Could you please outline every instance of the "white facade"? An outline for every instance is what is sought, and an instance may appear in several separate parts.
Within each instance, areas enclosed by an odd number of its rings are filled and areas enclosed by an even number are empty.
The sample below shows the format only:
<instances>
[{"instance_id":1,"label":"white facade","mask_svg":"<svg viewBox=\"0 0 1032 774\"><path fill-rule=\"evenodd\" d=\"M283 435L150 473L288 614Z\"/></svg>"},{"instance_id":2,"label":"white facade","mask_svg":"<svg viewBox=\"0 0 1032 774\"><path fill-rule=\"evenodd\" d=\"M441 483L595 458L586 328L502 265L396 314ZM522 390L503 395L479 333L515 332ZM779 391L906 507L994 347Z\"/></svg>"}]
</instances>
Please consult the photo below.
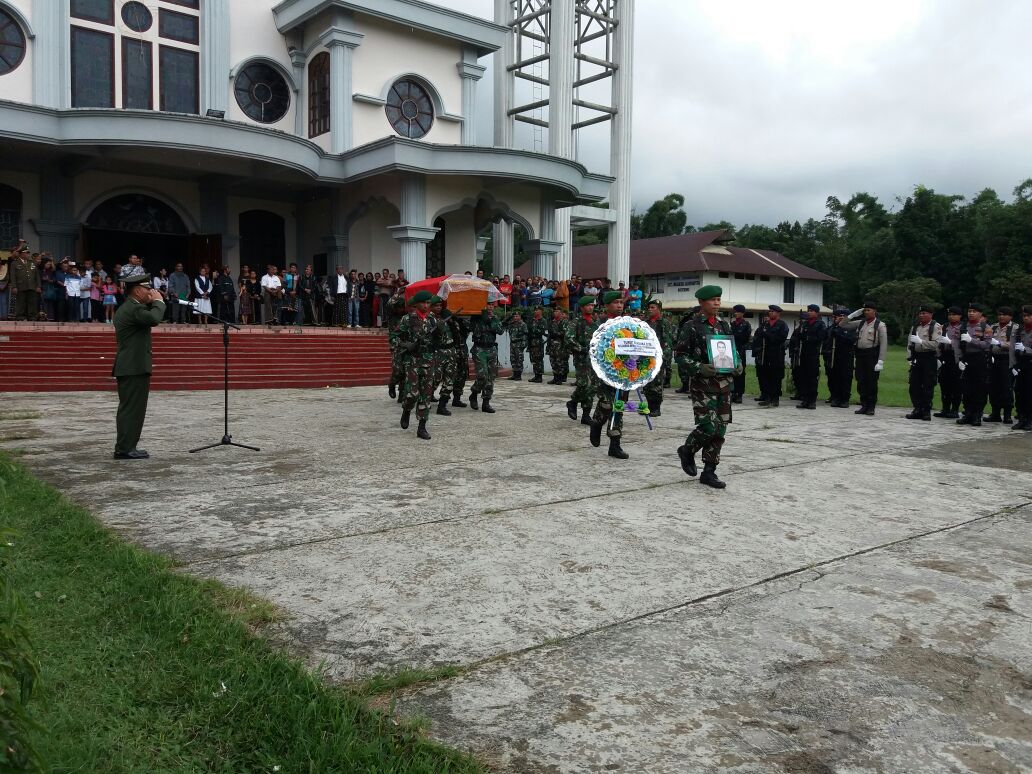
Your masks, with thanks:
<instances>
[{"instance_id":1,"label":"white facade","mask_svg":"<svg viewBox=\"0 0 1032 774\"><path fill-rule=\"evenodd\" d=\"M0 67L0 138L9 149L0 167L0 242L22 236L36 249L117 263L137 251L151 268L183 261L190 268L205 262L231 265L298 262L329 272L336 263L362 271L404 268L411 280L428 272L475 270L477 242L496 223L520 223L535 240L558 202L588 204L607 198L611 180L564 156L474 145L473 125L484 59L500 49L511 33L502 25L414 0L196 0L148 0L149 26L129 8L131 0L0 0L0 21L14 21L24 40L24 54L16 67Z\"/></svg>"}]
</instances>

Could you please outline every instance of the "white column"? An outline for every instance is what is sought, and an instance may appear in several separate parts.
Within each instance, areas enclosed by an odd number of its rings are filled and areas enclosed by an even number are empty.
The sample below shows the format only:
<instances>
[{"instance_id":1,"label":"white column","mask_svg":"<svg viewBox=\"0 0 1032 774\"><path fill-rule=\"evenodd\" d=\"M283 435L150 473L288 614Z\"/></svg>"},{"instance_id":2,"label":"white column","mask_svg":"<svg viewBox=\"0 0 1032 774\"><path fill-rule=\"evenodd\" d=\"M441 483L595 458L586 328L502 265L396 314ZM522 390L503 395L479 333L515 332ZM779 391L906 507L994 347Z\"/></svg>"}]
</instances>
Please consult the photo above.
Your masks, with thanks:
<instances>
[{"instance_id":1,"label":"white column","mask_svg":"<svg viewBox=\"0 0 1032 774\"><path fill-rule=\"evenodd\" d=\"M387 228L393 238L400 242L401 266L409 282L426 279L426 247L434 238L438 229L428 226L426 208L426 178L421 175L410 175L402 180L400 210L401 224Z\"/></svg>"},{"instance_id":2,"label":"white column","mask_svg":"<svg viewBox=\"0 0 1032 774\"><path fill-rule=\"evenodd\" d=\"M216 0L207 0L202 7L201 29L202 33L202 46L201 61L203 84L201 114L205 114L207 110L227 111L229 106L230 34L229 3Z\"/></svg>"},{"instance_id":3,"label":"white column","mask_svg":"<svg viewBox=\"0 0 1032 774\"><path fill-rule=\"evenodd\" d=\"M494 97L495 101L494 146L508 148L513 147L515 121L508 113L514 106L515 77L506 68L514 63L515 51L513 35L511 31L506 36L505 41L495 56L494 65ZM513 20L511 0L495 0L495 22L509 28Z\"/></svg>"},{"instance_id":4,"label":"white column","mask_svg":"<svg viewBox=\"0 0 1032 774\"><path fill-rule=\"evenodd\" d=\"M563 246L556 255L556 259L554 279L569 279L572 273L572 262L573 240L571 221L571 210L567 208L560 208L555 210L555 225L556 241L562 242Z\"/></svg>"},{"instance_id":5,"label":"white column","mask_svg":"<svg viewBox=\"0 0 1032 774\"><path fill-rule=\"evenodd\" d=\"M68 0L49 0L42 2L36 1L33 5L32 23L35 34L32 44L33 86L33 101L38 105L54 108L64 108L70 106L70 58L69 5Z\"/></svg>"},{"instance_id":6,"label":"white column","mask_svg":"<svg viewBox=\"0 0 1032 774\"><path fill-rule=\"evenodd\" d=\"M289 51L296 87L294 91L294 101L295 135L299 137L307 137L305 121L307 112L306 107L306 100L307 94L305 73L307 61L307 56L304 51L296 47Z\"/></svg>"},{"instance_id":7,"label":"white column","mask_svg":"<svg viewBox=\"0 0 1032 774\"><path fill-rule=\"evenodd\" d=\"M467 47L463 49L463 60L456 64L461 80L462 117L461 140L462 145L475 145L477 141L476 121L477 107L477 85L486 69L477 63L477 55L474 49Z\"/></svg>"},{"instance_id":8,"label":"white column","mask_svg":"<svg viewBox=\"0 0 1032 774\"><path fill-rule=\"evenodd\" d=\"M350 150L353 144L353 125L352 108L353 102L352 67L353 51L362 41L363 35L347 30L335 28L324 33L322 40L330 51L331 152L336 154Z\"/></svg>"},{"instance_id":9,"label":"white column","mask_svg":"<svg viewBox=\"0 0 1032 774\"><path fill-rule=\"evenodd\" d=\"M575 0L552 0L552 11L550 17L549 102L549 153L572 160L575 156L573 128L574 109L575 41ZM555 235L544 237L563 243L557 254L550 279L567 279L572 271L572 248L570 211L564 207L555 211Z\"/></svg>"},{"instance_id":10,"label":"white column","mask_svg":"<svg viewBox=\"0 0 1032 774\"><path fill-rule=\"evenodd\" d=\"M615 179L611 186L610 205L616 215L616 221L610 226L608 249L608 274L614 285L621 281L629 283L630 263L631 167L633 54L634 33L633 24L634 5L633 0L616 0L614 14L617 24L614 34L614 57L618 67L612 78L612 104L618 110L611 123L611 158L610 173Z\"/></svg>"},{"instance_id":11,"label":"white column","mask_svg":"<svg viewBox=\"0 0 1032 774\"><path fill-rule=\"evenodd\" d=\"M506 273L512 276L514 269L514 228L511 222L503 220L493 226L492 233L492 271L502 277Z\"/></svg>"}]
</instances>

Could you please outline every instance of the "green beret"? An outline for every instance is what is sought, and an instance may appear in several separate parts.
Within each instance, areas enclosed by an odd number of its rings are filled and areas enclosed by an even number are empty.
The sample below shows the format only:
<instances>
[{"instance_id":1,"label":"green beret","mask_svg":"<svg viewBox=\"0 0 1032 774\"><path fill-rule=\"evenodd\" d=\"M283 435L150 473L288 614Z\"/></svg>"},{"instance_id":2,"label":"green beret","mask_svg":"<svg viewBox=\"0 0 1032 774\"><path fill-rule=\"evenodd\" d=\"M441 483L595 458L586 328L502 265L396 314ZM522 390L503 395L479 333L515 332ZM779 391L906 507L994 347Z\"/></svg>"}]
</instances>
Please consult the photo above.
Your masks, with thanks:
<instances>
[{"instance_id":1,"label":"green beret","mask_svg":"<svg viewBox=\"0 0 1032 774\"><path fill-rule=\"evenodd\" d=\"M581 307L592 305L596 304L597 300L596 300L595 296L589 295L585 295L579 299L578 304Z\"/></svg>"},{"instance_id":2,"label":"green beret","mask_svg":"<svg viewBox=\"0 0 1032 774\"><path fill-rule=\"evenodd\" d=\"M410 302L412 304L431 301L435 297L428 290L420 290L411 297Z\"/></svg>"},{"instance_id":3,"label":"green beret","mask_svg":"<svg viewBox=\"0 0 1032 774\"><path fill-rule=\"evenodd\" d=\"M605 306L615 301L623 299L623 294L619 291L607 291L602 296L602 301Z\"/></svg>"},{"instance_id":4,"label":"green beret","mask_svg":"<svg viewBox=\"0 0 1032 774\"><path fill-rule=\"evenodd\" d=\"M124 285L128 286L145 283L150 285L152 277L148 274L139 274L120 280Z\"/></svg>"},{"instance_id":5,"label":"green beret","mask_svg":"<svg viewBox=\"0 0 1032 774\"><path fill-rule=\"evenodd\" d=\"M722 287L715 285L709 285L701 287L695 294L695 297L701 301L708 300L722 296Z\"/></svg>"},{"instance_id":6,"label":"green beret","mask_svg":"<svg viewBox=\"0 0 1032 774\"><path fill-rule=\"evenodd\" d=\"M661 311L663 307L661 300L656 299L649 299L647 306L656 305Z\"/></svg>"},{"instance_id":7,"label":"green beret","mask_svg":"<svg viewBox=\"0 0 1032 774\"><path fill-rule=\"evenodd\" d=\"M443 304L444 302L442 298L437 295L432 295L429 300L430 305Z\"/></svg>"}]
</instances>

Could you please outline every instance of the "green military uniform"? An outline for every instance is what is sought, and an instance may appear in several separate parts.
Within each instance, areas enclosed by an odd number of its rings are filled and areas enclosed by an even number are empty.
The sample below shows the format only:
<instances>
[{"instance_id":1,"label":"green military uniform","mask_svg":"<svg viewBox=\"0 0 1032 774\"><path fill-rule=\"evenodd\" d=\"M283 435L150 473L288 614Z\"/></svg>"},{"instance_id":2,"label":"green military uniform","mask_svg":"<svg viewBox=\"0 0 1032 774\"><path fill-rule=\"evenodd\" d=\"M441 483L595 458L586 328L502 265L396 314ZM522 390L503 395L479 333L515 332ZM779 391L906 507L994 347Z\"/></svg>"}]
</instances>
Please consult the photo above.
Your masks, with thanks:
<instances>
[{"instance_id":1,"label":"green military uniform","mask_svg":"<svg viewBox=\"0 0 1032 774\"><path fill-rule=\"evenodd\" d=\"M429 303L430 307L430 313L435 319L435 331L433 341L433 357L432 386L434 391L432 401L439 399L435 390L442 381L443 361L445 356L450 357L452 353L448 352L444 357L439 351L439 343L441 334L438 328L442 327L443 299L437 295L433 295Z\"/></svg>"},{"instance_id":2,"label":"green military uniform","mask_svg":"<svg viewBox=\"0 0 1032 774\"><path fill-rule=\"evenodd\" d=\"M458 367L458 361L455 355L455 337L449 322L452 315L450 311L444 310L435 329L434 348L437 359L438 377L436 384L440 386L437 414L446 416L451 415L447 408Z\"/></svg>"},{"instance_id":3,"label":"green military uniform","mask_svg":"<svg viewBox=\"0 0 1032 774\"><path fill-rule=\"evenodd\" d=\"M490 405L497 368L497 348L496 337L504 332L502 326L492 309L488 308L471 320L472 352L476 376L476 380L471 390L470 405L475 411L478 407L477 400L479 394L483 394L483 403L482 410L486 413L495 413Z\"/></svg>"},{"instance_id":4,"label":"green military uniform","mask_svg":"<svg viewBox=\"0 0 1032 774\"><path fill-rule=\"evenodd\" d=\"M9 264L10 286L16 293L14 316L16 320L36 320L39 312L39 302L41 286L41 278L38 266L33 261L27 249L11 256Z\"/></svg>"},{"instance_id":5,"label":"green military uniform","mask_svg":"<svg viewBox=\"0 0 1032 774\"><path fill-rule=\"evenodd\" d=\"M565 345L567 350L573 354L575 370L575 388L567 404L568 414L571 419L577 419L577 406L582 407L581 424L590 424L589 416L596 390L596 378L590 360L589 347L593 335L599 326L590 309L586 315L583 311L567 327ZM595 303L594 296L585 296L579 300L578 306L582 310Z\"/></svg>"},{"instance_id":6,"label":"green military uniform","mask_svg":"<svg viewBox=\"0 0 1032 774\"><path fill-rule=\"evenodd\" d=\"M553 317L548 323L548 343L547 348L550 365L553 373L553 379L548 383L553 384L564 384L568 377L569 365L569 354L565 347L565 339L567 323L563 316L562 310L556 306Z\"/></svg>"},{"instance_id":7,"label":"green military uniform","mask_svg":"<svg viewBox=\"0 0 1032 774\"><path fill-rule=\"evenodd\" d=\"M657 301L651 301L649 305L658 304L660 310L658 318L645 317L643 321L651 327L656 334L661 346L664 362L663 368L657 376L643 388L642 393L649 406L651 417L661 416L661 407L664 396L664 375L668 367L672 353L673 339L670 323L663 317L661 304Z\"/></svg>"},{"instance_id":8,"label":"green military uniform","mask_svg":"<svg viewBox=\"0 0 1032 774\"><path fill-rule=\"evenodd\" d=\"M114 455L116 459L134 459L148 456L145 452L136 448L142 433L148 402L150 380L153 368L152 351L152 329L163 320L166 306L161 300L144 304L128 297L115 313L113 322L116 334L117 350L112 375L117 378L119 403L116 418L116 441ZM144 273L124 280L128 292L133 285L144 284L149 287L150 277Z\"/></svg>"},{"instance_id":9,"label":"green military uniform","mask_svg":"<svg viewBox=\"0 0 1032 774\"><path fill-rule=\"evenodd\" d=\"M448 320L455 343L454 349L456 364L453 381L451 387L453 397L451 406L460 407L466 407L466 403L461 400L465 385L468 380L469 360L469 352L467 341L470 331L470 324L467 318L454 315Z\"/></svg>"},{"instance_id":10,"label":"green military uniform","mask_svg":"<svg viewBox=\"0 0 1032 774\"><path fill-rule=\"evenodd\" d=\"M429 405L433 394L434 340L437 324L436 318L431 314L413 310L402 319L396 332L398 347L401 351L401 360L404 376L402 404L403 412L401 424L403 429L407 429L409 413L415 408L420 425L420 437L430 438L423 435L429 412ZM425 291L421 291L412 297L412 304L428 301L432 295Z\"/></svg>"},{"instance_id":11,"label":"green military uniform","mask_svg":"<svg viewBox=\"0 0 1032 774\"><path fill-rule=\"evenodd\" d=\"M505 326L510 336L510 362L513 373L510 379L516 381L521 381L528 339L528 329L527 324L523 322L521 313L517 309L506 321ZM518 315L520 319L516 319Z\"/></svg>"},{"instance_id":12,"label":"green military uniform","mask_svg":"<svg viewBox=\"0 0 1032 774\"><path fill-rule=\"evenodd\" d=\"M534 375L530 381L541 383L544 371L545 339L548 334L549 322L542 317L538 318L535 314L528 323L528 341L529 355ZM537 307L536 312L541 308Z\"/></svg>"},{"instance_id":13,"label":"green military uniform","mask_svg":"<svg viewBox=\"0 0 1032 774\"><path fill-rule=\"evenodd\" d=\"M387 303L388 327L388 341L390 346L392 371L389 383L389 394L392 398L397 396L397 388L403 384L404 372L402 367L401 352L397 345L398 341L397 330L399 325L405 314L406 301L403 294L399 292L392 296Z\"/></svg>"},{"instance_id":14,"label":"green military uniform","mask_svg":"<svg viewBox=\"0 0 1032 774\"><path fill-rule=\"evenodd\" d=\"M591 373L595 389L595 396L597 400L591 422L593 427L591 436L592 444L598 447L596 440L600 435L600 428L604 426L611 443L610 451L612 456L614 442L619 449L619 440L622 435L623 413L619 411L613 416L614 394L615 390L598 378L591 368ZM603 305L609 304L616 298L623 297L619 291L608 291L601 296ZM619 400L625 401L628 396L628 392L620 390L617 396ZM614 421L609 422L611 415Z\"/></svg>"},{"instance_id":15,"label":"green military uniform","mask_svg":"<svg viewBox=\"0 0 1032 774\"><path fill-rule=\"evenodd\" d=\"M715 469L720 461L720 454L728 425L732 420L731 397L732 374L717 374L711 362L708 349L709 337L713 335L732 335L729 323L718 318L707 319L701 312L682 326L676 350L681 357L691 379L690 395L692 400L696 427L678 450L683 469L690 475L695 475L694 455L701 450L705 468L701 482L722 489L725 485L716 478ZM711 285L700 288L696 295L702 302L719 297L723 291L719 286Z\"/></svg>"}]
</instances>

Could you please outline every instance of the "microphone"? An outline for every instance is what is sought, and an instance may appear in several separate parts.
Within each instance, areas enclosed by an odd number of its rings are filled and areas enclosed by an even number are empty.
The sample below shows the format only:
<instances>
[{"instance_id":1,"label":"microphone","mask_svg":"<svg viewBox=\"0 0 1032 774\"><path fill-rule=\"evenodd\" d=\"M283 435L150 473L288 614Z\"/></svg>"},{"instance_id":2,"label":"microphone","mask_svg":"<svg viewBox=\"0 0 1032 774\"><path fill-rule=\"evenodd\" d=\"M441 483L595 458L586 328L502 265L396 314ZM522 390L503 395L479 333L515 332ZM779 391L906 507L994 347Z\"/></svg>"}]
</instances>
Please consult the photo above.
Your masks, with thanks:
<instances>
[{"instance_id":1,"label":"microphone","mask_svg":"<svg viewBox=\"0 0 1032 774\"><path fill-rule=\"evenodd\" d=\"M198 303L182 299L176 298L176 302L180 305L188 306L196 309L198 306Z\"/></svg>"}]
</instances>

